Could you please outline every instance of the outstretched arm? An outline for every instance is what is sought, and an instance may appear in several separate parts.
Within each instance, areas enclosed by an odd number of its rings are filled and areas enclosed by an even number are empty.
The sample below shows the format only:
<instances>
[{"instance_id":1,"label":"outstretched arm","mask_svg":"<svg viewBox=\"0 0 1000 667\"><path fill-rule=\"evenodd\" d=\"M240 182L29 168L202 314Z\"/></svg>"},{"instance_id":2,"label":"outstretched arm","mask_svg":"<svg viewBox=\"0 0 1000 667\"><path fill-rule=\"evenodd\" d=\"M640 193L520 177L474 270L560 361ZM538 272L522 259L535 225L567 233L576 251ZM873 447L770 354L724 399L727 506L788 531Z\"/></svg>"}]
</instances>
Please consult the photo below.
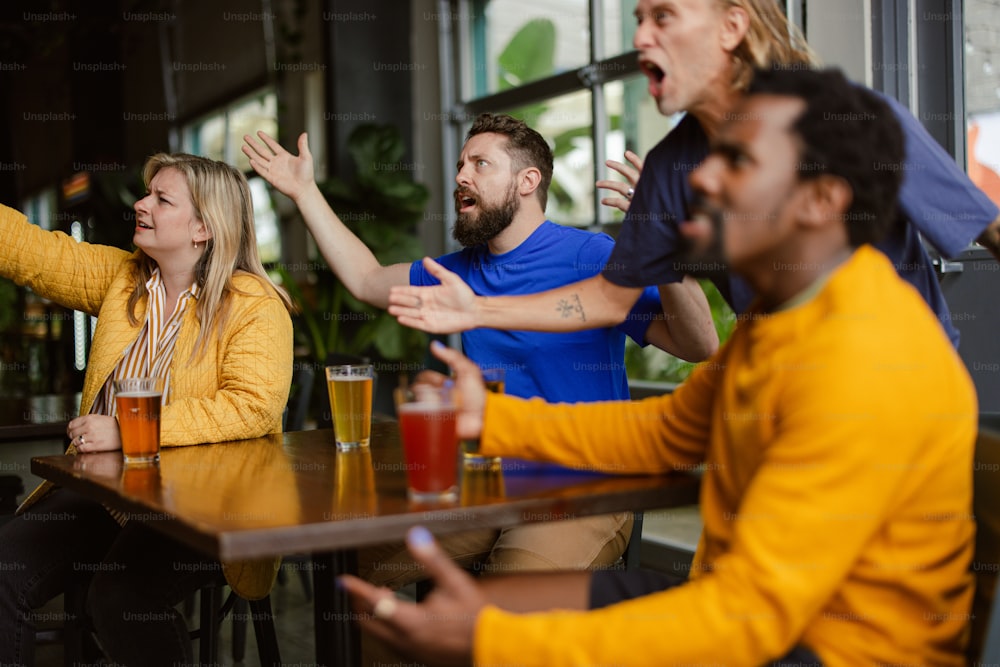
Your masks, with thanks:
<instances>
[{"instance_id":1,"label":"outstretched arm","mask_svg":"<svg viewBox=\"0 0 1000 667\"><path fill-rule=\"evenodd\" d=\"M392 287L389 297L389 311L403 325L433 333L454 333L477 328L486 328L554 332L567 332L618 325L626 319L643 289L617 286L599 274L579 282L536 294L501 297L478 297L460 278L431 259L425 257L424 268L440 281L439 285L425 287L409 286ZM686 360L699 361L711 355L719 346L707 300L696 281L690 280L660 288L666 318L651 323L646 333L647 341L668 352Z\"/></svg>"},{"instance_id":2,"label":"outstretched arm","mask_svg":"<svg viewBox=\"0 0 1000 667\"><path fill-rule=\"evenodd\" d=\"M392 288L389 297L389 312L397 317L401 324L433 333L453 333L476 328L488 328L556 332L565 332L612 326L623 322L641 293L642 288L625 288L612 284L599 275L549 291L528 295L497 297L479 297L456 275L429 258L424 258L424 268L442 284L428 287L402 286Z\"/></svg>"},{"instance_id":3,"label":"outstretched arm","mask_svg":"<svg viewBox=\"0 0 1000 667\"><path fill-rule=\"evenodd\" d=\"M298 140L299 156L292 155L273 138L262 131L258 133L259 141L248 135L244 136L243 152L249 157L252 168L273 186L294 201L323 256L339 279L356 298L381 308L387 307L389 290L393 285L409 285L409 264L382 266L368 247L346 227L326 201L315 182L312 157L308 147L307 134L302 132Z\"/></svg>"}]
</instances>

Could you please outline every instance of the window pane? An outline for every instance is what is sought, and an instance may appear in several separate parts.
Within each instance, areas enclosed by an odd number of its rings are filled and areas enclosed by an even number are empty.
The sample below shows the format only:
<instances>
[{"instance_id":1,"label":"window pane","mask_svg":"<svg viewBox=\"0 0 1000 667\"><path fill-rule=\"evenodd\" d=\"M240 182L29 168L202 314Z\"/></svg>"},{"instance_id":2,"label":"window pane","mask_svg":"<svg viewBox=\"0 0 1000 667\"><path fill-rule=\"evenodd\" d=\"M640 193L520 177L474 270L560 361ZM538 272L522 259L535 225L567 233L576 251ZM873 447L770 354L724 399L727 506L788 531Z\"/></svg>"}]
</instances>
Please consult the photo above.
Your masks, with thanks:
<instances>
[{"instance_id":1,"label":"window pane","mask_svg":"<svg viewBox=\"0 0 1000 667\"><path fill-rule=\"evenodd\" d=\"M642 158L664 137L680 118L679 114L669 118L662 116L647 91L647 80L643 75L607 84L604 87L609 130L605 139L606 158L625 163L624 150L632 150ZM601 223L620 222L625 215L619 211L602 206L600 217ZM625 181L623 177L609 169L602 169L600 177Z\"/></svg>"},{"instance_id":2,"label":"window pane","mask_svg":"<svg viewBox=\"0 0 1000 667\"><path fill-rule=\"evenodd\" d=\"M277 120L276 97L275 93L269 93L234 107L229 111L228 138L225 160L243 172L250 171L249 158L239 149L243 142L243 136L247 134L254 134L259 130L263 130L271 136L277 136Z\"/></svg>"},{"instance_id":3,"label":"window pane","mask_svg":"<svg viewBox=\"0 0 1000 667\"><path fill-rule=\"evenodd\" d=\"M475 65L472 74L472 90L466 91L465 98L473 98L516 87L552 74L581 67L590 61L589 0L486 0L474 3L469 25L472 33L470 37Z\"/></svg>"},{"instance_id":4,"label":"window pane","mask_svg":"<svg viewBox=\"0 0 1000 667\"><path fill-rule=\"evenodd\" d=\"M1000 5L994 0L968 0L965 4L965 58L967 127L968 133L967 152L968 172L971 178L995 203L1000 204L1000 41L997 28L1000 24Z\"/></svg>"},{"instance_id":5,"label":"window pane","mask_svg":"<svg viewBox=\"0 0 1000 667\"><path fill-rule=\"evenodd\" d=\"M255 229L260 257L263 263L277 262L281 255L281 242L277 215L274 209L269 189L265 181L259 177L252 177L249 181L254 210Z\"/></svg>"},{"instance_id":6,"label":"window pane","mask_svg":"<svg viewBox=\"0 0 1000 667\"><path fill-rule=\"evenodd\" d=\"M553 149L554 157L554 169L552 183L549 189L546 216L555 223L585 227L594 223L593 198L594 183L591 96L590 91L581 91L524 107L507 112L523 121L543 135Z\"/></svg>"},{"instance_id":7,"label":"window pane","mask_svg":"<svg viewBox=\"0 0 1000 667\"><path fill-rule=\"evenodd\" d=\"M194 154L217 160L223 160L225 156L225 118L223 113L196 124L186 133L185 150Z\"/></svg>"},{"instance_id":8,"label":"window pane","mask_svg":"<svg viewBox=\"0 0 1000 667\"><path fill-rule=\"evenodd\" d=\"M604 54L598 54L598 60L614 56L633 50L632 41L636 26L634 13L638 0L604 0Z\"/></svg>"}]
</instances>

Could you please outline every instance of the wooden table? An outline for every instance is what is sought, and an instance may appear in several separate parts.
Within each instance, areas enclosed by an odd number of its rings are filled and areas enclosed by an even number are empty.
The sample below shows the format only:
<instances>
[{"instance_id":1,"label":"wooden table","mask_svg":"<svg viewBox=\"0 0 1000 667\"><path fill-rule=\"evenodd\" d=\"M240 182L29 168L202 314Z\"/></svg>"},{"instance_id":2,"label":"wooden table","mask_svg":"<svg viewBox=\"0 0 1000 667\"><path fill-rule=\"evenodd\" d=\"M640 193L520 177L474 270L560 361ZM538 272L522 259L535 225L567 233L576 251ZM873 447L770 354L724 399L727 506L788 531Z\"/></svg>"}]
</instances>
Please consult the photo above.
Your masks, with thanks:
<instances>
[{"instance_id":1,"label":"wooden table","mask_svg":"<svg viewBox=\"0 0 1000 667\"><path fill-rule=\"evenodd\" d=\"M177 539L224 561L308 552L313 554L314 615L317 664L358 664L358 635L345 597L333 584L337 574L357 571L357 548L403 539L408 529L419 524L438 534L485 528L496 528L549 519L689 505L697 502L698 478L689 475L609 476L564 471L515 469L485 484L477 472L466 477L459 501L443 505L420 505L408 501L397 423L375 423L370 450L336 452L332 430L294 432L254 440L162 450L160 466L152 472L125 468L119 452L33 458L32 472L115 508L162 519L153 524Z\"/></svg>"},{"instance_id":2,"label":"wooden table","mask_svg":"<svg viewBox=\"0 0 1000 667\"><path fill-rule=\"evenodd\" d=\"M8 399L0 401L0 443L56 438L65 438L67 423L78 415L80 400L80 393L62 394L43 395L17 399Z\"/></svg>"}]
</instances>

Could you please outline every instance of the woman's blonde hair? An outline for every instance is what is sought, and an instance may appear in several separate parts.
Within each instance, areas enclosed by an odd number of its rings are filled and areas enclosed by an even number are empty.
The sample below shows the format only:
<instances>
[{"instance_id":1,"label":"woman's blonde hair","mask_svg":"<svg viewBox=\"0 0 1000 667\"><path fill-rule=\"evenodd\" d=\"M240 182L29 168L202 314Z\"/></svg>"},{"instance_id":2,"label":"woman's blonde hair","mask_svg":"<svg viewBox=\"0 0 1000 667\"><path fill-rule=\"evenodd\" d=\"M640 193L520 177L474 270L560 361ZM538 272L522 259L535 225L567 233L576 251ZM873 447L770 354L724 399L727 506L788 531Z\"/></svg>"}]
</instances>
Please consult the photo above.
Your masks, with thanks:
<instances>
[{"instance_id":1,"label":"woman's blonde hair","mask_svg":"<svg viewBox=\"0 0 1000 667\"><path fill-rule=\"evenodd\" d=\"M750 84L754 69L778 66L811 68L820 65L820 59L808 45L798 28L788 20L779 3L774 0L716 0L724 11L735 6L741 8L750 16L747 34L734 52L735 68L733 79L733 88L744 92Z\"/></svg>"},{"instance_id":2,"label":"woman's blonde hair","mask_svg":"<svg viewBox=\"0 0 1000 667\"><path fill-rule=\"evenodd\" d=\"M199 287L196 311L201 327L193 350L196 356L204 351L211 331L221 332L227 324L230 303L228 297L232 293L243 293L232 284L236 272L243 272L257 277L264 286L271 289L290 312L294 308L286 292L268 277L260 260L256 240L252 199L247 179L240 171L225 163L183 153L159 153L150 157L143 167L143 178L147 188L156 174L163 169L174 169L184 176L190 192L195 213L211 232L211 238L205 242L205 249L195 267L195 280ZM134 260L134 288L127 301L128 319L134 327L138 322L134 312L138 303L147 293L146 284L157 264L153 259L139 249Z\"/></svg>"}]
</instances>

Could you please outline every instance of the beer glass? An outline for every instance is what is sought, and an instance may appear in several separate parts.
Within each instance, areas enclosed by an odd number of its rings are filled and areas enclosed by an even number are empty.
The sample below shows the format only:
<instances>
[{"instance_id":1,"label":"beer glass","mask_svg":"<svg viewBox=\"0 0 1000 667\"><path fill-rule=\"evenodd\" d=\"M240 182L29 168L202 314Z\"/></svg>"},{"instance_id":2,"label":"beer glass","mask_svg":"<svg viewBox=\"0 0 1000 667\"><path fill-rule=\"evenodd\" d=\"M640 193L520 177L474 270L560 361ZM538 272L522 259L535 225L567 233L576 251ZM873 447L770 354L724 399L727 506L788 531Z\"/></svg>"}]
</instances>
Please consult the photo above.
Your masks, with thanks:
<instances>
[{"instance_id":1,"label":"beer glass","mask_svg":"<svg viewBox=\"0 0 1000 667\"><path fill-rule=\"evenodd\" d=\"M115 397L124 462L128 464L150 464L159 461L160 431L160 414L164 380L158 377L124 378L114 381Z\"/></svg>"},{"instance_id":2,"label":"beer glass","mask_svg":"<svg viewBox=\"0 0 1000 667\"><path fill-rule=\"evenodd\" d=\"M505 372L503 368L485 368L481 370L484 383L487 390L493 393L505 394ZM480 444L478 440L466 440L462 442L462 449L464 457L469 462L481 464L493 464L500 467L501 461L501 457L484 457L478 453Z\"/></svg>"},{"instance_id":3,"label":"beer glass","mask_svg":"<svg viewBox=\"0 0 1000 667\"><path fill-rule=\"evenodd\" d=\"M410 388L400 388L395 391L396 404L410 499L419 502L453 501L457 499L458 483L458 440L456 432L457 409L453 400L451 387L433 387L426 385L416 385Z\"/></svg>"},{"instance_id":4,"label":"beer glass","mask_svg":"<svg viewBox=\"0 0 1000 667\"><path fill-rule=\"evenodd\" d=\"M370 441L374 371L373 365L349 365L327 366L326 372L329 396L337 449L345 450L368 446Z\"/></svg>"}]
</instances>

